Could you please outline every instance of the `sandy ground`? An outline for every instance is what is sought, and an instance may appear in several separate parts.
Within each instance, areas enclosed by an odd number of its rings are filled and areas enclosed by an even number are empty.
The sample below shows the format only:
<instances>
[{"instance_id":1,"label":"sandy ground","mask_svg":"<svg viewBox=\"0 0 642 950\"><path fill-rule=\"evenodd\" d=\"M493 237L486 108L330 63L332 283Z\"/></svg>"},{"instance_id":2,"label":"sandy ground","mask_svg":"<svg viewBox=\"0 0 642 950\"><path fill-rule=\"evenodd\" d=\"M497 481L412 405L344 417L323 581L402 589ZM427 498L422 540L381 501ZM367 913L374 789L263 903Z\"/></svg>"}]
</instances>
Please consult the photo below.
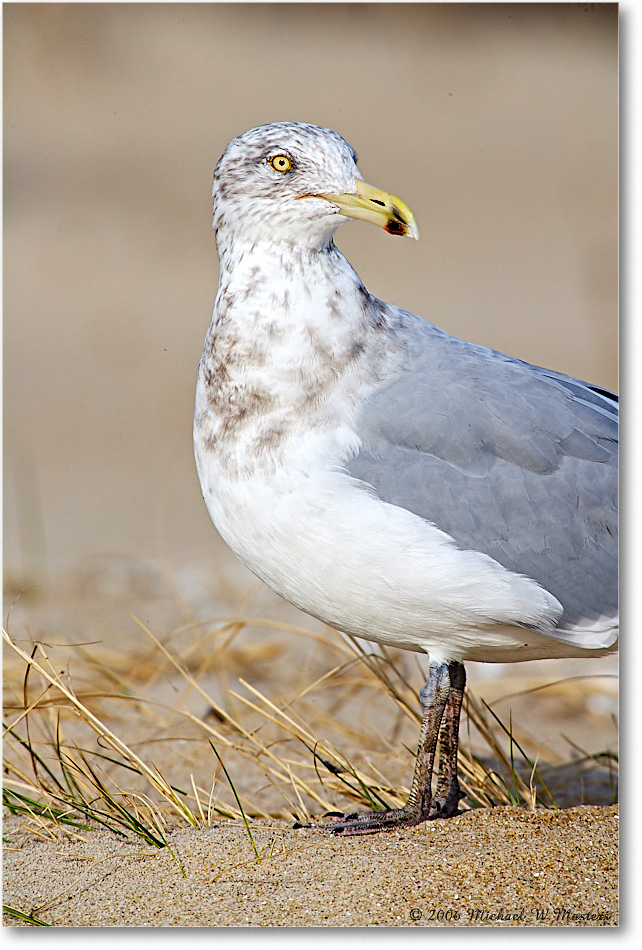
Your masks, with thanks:
<instances>
[{"instance_id":1,"label":"sandy ground","mask_svg":"<svg viewBox=\"0 0 642 950\"><path fill-rule=\"evenodd\" d=\"M614 389L617 385L618 229L617 10L609 5L408 5L10 4L4 14L4 489L5 617L12 603L11 630L20 642L96 644L117 676L141 663L140 635L125 610L135 611L162 639L180 631L176 644L184 656L226 616L253 616L310 625L258 585L217 540L203 505L191 453L191 422L195 373L217 283L209 197L213 166L230 137L265 121L300 119L336 128L357 148L364 177L408 200L423 230L420 243L395 241L367 226L344 228L338 241L371 292L429 318L450 332ZM573 808L557 813L476 812L400 834L336 841L309 830L271 824L255 832L272 856L256 868L243 827L223 825L203 832L176 830L171 838L188 878L184 879L167 851L153 853L98 833L74 840L45 841L7 821L14 851L5 851L5 900L57 924L469 924L468 908L523 913L547 907L545 925L565 922L552 911L611 914L597 923L612 925L616 919L615 820L604 775L576 771L558 774L559 800ZM469 669L470 684L519 729L520 740L548 766L564 768L570 757L616 747L616 661ZM272 697L287 697L332 667L331 661L255 627L226 650L194 665L220 702L242 675ZM382 707L353 702L342 707L353 732L351 749L390 769L394 782L409 782L416 731ZM153 756L181 782L192 766L208 787L212 763L194 755L195 736L168 714L153 725ZM570 676L596 676L511 700L512 693ZM163 670L154 698L173 699L183 688ZM315 705L325 715L344 698L329 683ZM257 798L254 773L234 775L243 794ZM21 679L13 680L10 665L4 700L19 703ZM282 804L260 783L260 803L278 815ZM431 911L455 911L466 906L459 919L430 920Z\"/></svg>"},{"instance_id":2,"label":"sandy ground","mask_svg":"<svg viewBox=\"0 0 642 950\"><path fill-rule=\"evenodd\" d=\"M258 868L244 825L215 818L216 828L174 828L168 840L186 875L185 879L167 849L158 851L137 839L124 840L104 831L64 833L15 816L5 820L4 903L58 926L223 926L614 925L617 919L617 809L609 805L617 791L613 776L601 757L585 760L581 754L617 750L617 660L597 661L508 665L487 678L485 665L469 664L469 688L492 705L530 757L562 810L472 810L449 822L436 822L402 832L338 840L318 831L254 816L251 827L263 858ZM309 750L281 730L265 731L265 722L243 709L228 690L253 698L238 682L241 676L368 772L385 776L384 785L408 790L418 729L381 689L374 689L347 670L343 678L322 679L346 657L335 651L337 638L261 589L243 601L245 574L229 574L224 582L250 614L267 616L274 623L304 623L311 636L250 624L220 651L216 626L236 607L199 575L183 574L171 586L161 570L104 562L95 576L74 577L37 599L17 601L9 627L24 648L35 638L43 641L57 669L65 670L78 695L142 756L176 786L187 789L192 775L206 802L216 767L205 727L185 718L184 709L234 740L234 735L207 714L207 704L151 647L122 607L145 619L220 705L254 730L308 782L315 777ZM242 755L216 741L249 814L284 814L299 809L289 781L268 781L266 757ZM5 716L10 723L21 715L24 671L9 652L5 657ZM77 718L54 706L67 740L100 752L90 729L81 729ZM395 663L405 671L416 695L423 679L414 655L392 650ZM494 768L488 749L463 718L462 741ZM327 780L318 789L332 808L354 808L344 794L330 791ZM234 805L227 780L218 770L214 787L216 803ZM185 623L183 597L190 601L198 618ZM214 602L221 612L220 619L198 617ZM29 700L41 694L38 677L31 677ZM115 769L116 781L134 787L128 773ZM318 685L300 701L296 695L315 681ZM320 806L307 797L306 808L318 815ZM36 747L47 759L51 748L40 743ZM570 920L568 914L604 914ZM194 653L195 631L204 644ZM67 635L80 646L65 645ZM6 917L7 926L23 926ZM528 784L529 768L520 771Z\"/></svg>"},{"instance_id":3,"label":"sandy ground","mask_svg":"<svg viewBox=\"0 0 642 950\"><path fill-rule=\"evenodd\" d=\"M201 831L174 831L169 840L177 861L165 850L153 853L136 843L116 841L109 833L84 834L56 841L39 841L22 833L12 819L5 830L16 850L7 852L5 903L25 909L51 925L104 927L123 926L263 927L568 926L610 927L618 925L618 807L583 806L561 811L527 811L511 808L471 812L447 821L428 822L414 829L339 840L317 829L293 829L281 822L261 823L252 831L262 859L258 865L244 826L227 823Z\"/></svg>"}]
</instances>

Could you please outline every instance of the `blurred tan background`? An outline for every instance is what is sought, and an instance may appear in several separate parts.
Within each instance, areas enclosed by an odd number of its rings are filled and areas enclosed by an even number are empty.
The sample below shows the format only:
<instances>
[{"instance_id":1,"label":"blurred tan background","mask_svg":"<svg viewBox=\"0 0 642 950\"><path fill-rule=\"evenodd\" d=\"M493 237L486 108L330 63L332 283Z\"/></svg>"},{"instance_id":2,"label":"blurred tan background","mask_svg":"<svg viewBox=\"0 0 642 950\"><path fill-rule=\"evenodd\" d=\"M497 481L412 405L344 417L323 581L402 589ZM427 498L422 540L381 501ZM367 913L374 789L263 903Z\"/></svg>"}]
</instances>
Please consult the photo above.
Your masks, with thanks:
<instances>
[{"instance_id":1,"label":"blurred tan background","mask_svg":"<svg viewBox=\"0 0 642 950\"><path fill-rule=\"evenodd\" d=\"M271 697L288 703L304 689L306 721L319 721L322 737L339 736L348 753L366 754L404 781L417 729L382 695L376 701L345 679L324 679L338 659L316 636L321 626L278 600L240 565L217 537L201 498L190 441L196 369L217 288L217 262L211 226L211 176L228 139L258 124L289 118L336 128L357 149L364 178L406 199L418 218L421 241L403 241L355 221L339 230L338 241L372 293L421 314L450 332L609 387L617 387L617 9L615 5L296 4L8 4L4 13L4 246L5 616L18 642L43 641L80 691L102 696L101 661L113 681L162 702L140 718L119 701L108 703L110 722L179 782L195 767L209 789L212 753L200 732L166 710L187 701L181 679L155 652L127 611L135 613L189 666L219 704L239 713L229 691L242 676ZM536 759L550 763L617 745L617 659L468 667L475 694L492 703ZM578 801L611 801L611 771L563 781ZM416 689L423 683L422 657L392 652ZM6 656L5 694L22 697L23 668ZM240 769L234 774L253 794L261 771ZM311 629L312 637L291 637L283 621ZM564 677L573 678L535 695L522 691ZM225 618L268 618L227 628ZM193 691L189 708L201 717L203 701ZM324 687L307 694L307 684L323 677Z\"/></svg>"},{"instance_id":2,"label":"blurred tan background","mask_svg":"<svg viewBox=\"0 0 642 950\"><path fill-rule=\"evenodd\" d=\"M4 6L4 300L5 558L10 593L26 585L51 583L54 577L94 558L128 559L132 564L161 558L177 570L186 564L214 574L229 562L203 506L190 445L195 372L217 285L217 261L210 226L212 169L229 138L255 125L278 120L301 120L336 128L357 149L364 178L403 197L417 214L422 241L400 241L356 222L340 230L338 241L371 292L426 317L451 332L614 389L616 385L617 305L617 8L615 4L249 4L10 4Z\"/></svg>"}]
</instances>

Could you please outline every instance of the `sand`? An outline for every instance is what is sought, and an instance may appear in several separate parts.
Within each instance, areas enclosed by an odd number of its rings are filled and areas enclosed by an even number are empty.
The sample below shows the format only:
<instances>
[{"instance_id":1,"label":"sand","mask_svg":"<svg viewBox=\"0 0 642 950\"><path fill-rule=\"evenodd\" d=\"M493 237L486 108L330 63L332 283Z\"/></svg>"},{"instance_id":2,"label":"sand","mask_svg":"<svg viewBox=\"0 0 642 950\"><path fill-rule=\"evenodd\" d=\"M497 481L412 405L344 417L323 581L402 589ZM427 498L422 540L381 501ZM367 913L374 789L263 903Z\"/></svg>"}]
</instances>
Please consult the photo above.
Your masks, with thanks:
<instances>
[{"instance_id":1,"label":"sand","mask_svg":"<svg viewBox=\"0 0 642 950\"><path fill-rule=\"evenodd\" d=\"M247 812L263 862L258 866L244 825L215 817L216 828L175 827L166 802L162 809L171 830L167 841L175 854L103 831L66 829L11 816L5 820L4 903L54 926L411 926L614 925L617 920L617 822L615 761L602 754L617 747L615 661L526 664L493 668L469 664L470 692L490 704L540 771L536 783L544 803L543 781L561 809L529 811L515 808L474 809L448 821L437 821L400 832L341 839L312 828L293 829L293 821L260 818L301 812L287 774L270 782L267 771L276 764L207 712L207 703L152 646L122 606L145 619L214 698L335 809L355 808L344 787L317 762L317 774L307 745L233 699L233 692L257 700L238 681L243 678L375 781L388 801L394 789L402 801L412 774L418 727L364 669L353 665L329 678L327 674L350 658L337 635L262 592L260 610L275 619L271 627L249 622L230 639L222 620L181 623L174 590L162 573L139 565L99 572L100 584L74 573L39 597L21 599L11 613L9 628L20 644L31 651L30 637L43 642L56 670L64 670L77 694L118 735L180 790L196 782L205 811L211 787L216 806L235 808L229 781L218 767L208 739L210 726L222 737L215 740ZM50 691L29 719L36 750L60 777L51 744L51 729L59 724L70 753L77 744L102 771L107 766L92 730ZM9 649L5 651L5 718L24 736L24 668ZM460 741L511 786L511 779L464 717ZM7 787L22 790L18 775L32 775L30 760L19 743L6 741ZM414 705L423 679L415 655L391 650L395 666L409 677L408 702ZM192 605L217 603L225 613L233 607L214 591L198 590L198 575L177 578ZM159 798L139 776L114 764L109 771L117 785ZM38 677L32 673L27 693L30 704L42 694ZM303 791L304 806L314 815L324 809ZM531 771L518 755L517 767L528 786ZM603 918L569 918L568 914L604 914ZM309 636L288 631L295 625L309 628ZM13 917L4 919L9 926L25 926ZM243 576L234 599L241 600Z\"/></svg>"},{"instance_id":2,"label":"sand","mask_svg":"<svg viewBox=\"0 0 642 950\"><path fill-rule=\"evenodd\" d=\"M33 913L44 922L57 926L332 927L503 926L618 926L617 844L618 840L618 807L581 806L565 810L530 812L512 807L471 811L446 821L436 821L398 832L338 839L316 828L295 829L283 822L253 823L253 835L263 860L258 864L244 825L226 821L206 830L175 830L168 839L177 861L167 850L152 850L135 841L123 841L106 832L93 832L47 842L21 830L17 819L9 819L4 832L12 841L5 855L5 903ZM5 924L21 926L19 921L5 917Z\"/></svg>"}]
</instances>

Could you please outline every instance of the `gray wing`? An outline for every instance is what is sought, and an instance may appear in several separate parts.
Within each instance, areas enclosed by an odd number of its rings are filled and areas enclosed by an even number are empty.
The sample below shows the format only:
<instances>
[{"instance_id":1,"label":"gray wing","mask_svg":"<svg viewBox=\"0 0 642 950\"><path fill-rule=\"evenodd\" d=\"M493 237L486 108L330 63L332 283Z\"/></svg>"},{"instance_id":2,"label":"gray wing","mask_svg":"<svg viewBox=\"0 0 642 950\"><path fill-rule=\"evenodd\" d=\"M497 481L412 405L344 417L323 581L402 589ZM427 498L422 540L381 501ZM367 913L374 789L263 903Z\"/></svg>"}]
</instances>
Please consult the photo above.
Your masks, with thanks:
<instances>
[{"instance_id":1,"label":"gray wing","mask_svg":"<svg viewBox=\"0 0 642 950\"><path fill-rule=\"evenodd\" d=\"M346 466L348 473L371 486L382 500L406 508L450 534L461 548L484 552L512 571L530 576L558 598L565 610L558 627L588 623L617 614L617 398L599 388L454 338L427 323L406 323L403 358L363 408L357 425L363 448Z\"/></svg>"}]
</instances>

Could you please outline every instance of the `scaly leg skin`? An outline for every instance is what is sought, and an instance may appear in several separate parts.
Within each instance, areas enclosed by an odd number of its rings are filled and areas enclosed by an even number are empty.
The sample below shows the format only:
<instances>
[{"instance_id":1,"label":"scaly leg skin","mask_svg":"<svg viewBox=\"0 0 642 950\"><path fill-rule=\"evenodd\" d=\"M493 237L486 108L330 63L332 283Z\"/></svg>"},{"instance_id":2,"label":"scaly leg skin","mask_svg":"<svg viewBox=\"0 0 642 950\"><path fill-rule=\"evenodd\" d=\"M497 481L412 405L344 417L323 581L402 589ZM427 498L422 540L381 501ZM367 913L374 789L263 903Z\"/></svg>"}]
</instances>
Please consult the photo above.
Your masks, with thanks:
<instances>
[{"instance_id":1,"label":"scaly leg skin","mask_svg":"<svg viewBox=\"0 0 642 950\"><path fill-rule=\"evenodd\" d=\"M449 672L451 688L440 726L438 777L434 798L434 810L430 817L446 818L457 814L459 801L466 796L460 789L457 771L459 724L462 703L465 689L466 677L464 666L455 661L449 664Z\"/></svg>"},{"instance_id":2,"label":"scaly leg skin","mask_svg":"<svg viewBox=\"0 0 642 950\"><path fill-rule=\"evenodd\" d=\"M464 666L457 662L439 664L430 662L428 681L420 692L422 711L422 722L414 775L408 801L401 809L387 810L345 816L343 820L329 827L334 834L342 835L361 834L412 826L435 817L446 817L455 813L460 796L456 767L459 717L465 684ZM443 744L440 759L446 771L438 786L437 800L433 801L431 787L435 755L440 729Z\"/></svg>"}]
</instances>

